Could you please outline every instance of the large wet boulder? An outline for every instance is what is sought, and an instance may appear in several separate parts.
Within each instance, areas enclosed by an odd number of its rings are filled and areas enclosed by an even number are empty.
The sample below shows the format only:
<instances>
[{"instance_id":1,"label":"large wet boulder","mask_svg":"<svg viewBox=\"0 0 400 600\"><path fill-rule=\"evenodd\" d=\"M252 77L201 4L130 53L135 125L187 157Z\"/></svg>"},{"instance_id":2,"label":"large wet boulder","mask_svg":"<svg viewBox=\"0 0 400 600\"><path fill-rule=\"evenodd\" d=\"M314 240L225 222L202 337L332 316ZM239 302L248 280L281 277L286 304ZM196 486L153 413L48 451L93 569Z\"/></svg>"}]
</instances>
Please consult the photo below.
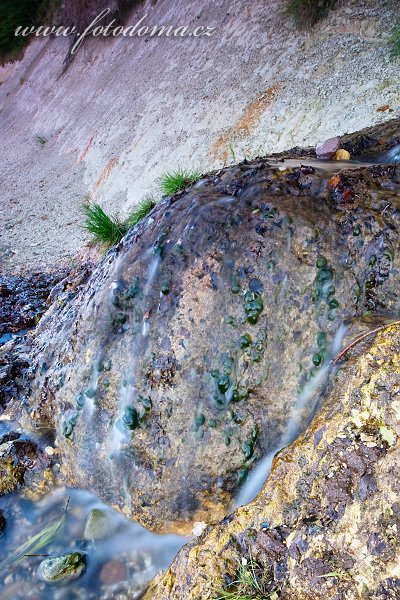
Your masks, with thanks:
<instances>
[{"instance_id":1,"label":"large wet boulder","mask_svg":"<svg viewBox=\"0 0 400 600\"><path fill-rule=\"evenodd\" d=\"M363 167L347 170L315 164L287 167L285 163L259 160L223 170L204 179L185 192L163 201L102 260L85 288L55 304L39 325L33 349L36 365L30 398L29 419L56 429L62 462L62 475L68 484L93 489L107 502L153 529L189 532L194 521L216 521L224 516L239 485L260 457L272 449L285 434L286 423L300 393L330 358L342 324L377 315L390 318L400 312L399 200L400 178L395 165ZM312 414L301 414L301 427L305 428Z\"/></svg>"},{"instance_id":2,"label":"large wet boulder","mask_svg":"<svg viewBox=\"0 0 400 600\"><path fill-rule=\"evenodd\" d=\"M274 461L272 471L261 492L252 503L239 509L215 527L208 530L199 541L193 541L182 549L168 571L155 580L146 597L153 600L209 599L223 596L222 590L234 592L235 585L228 585L245 572L250 583L260 573L274 597L289 600L315 599L319 600L395 599L400 597L400 488L398 474L400 455L400 367L400 326L396 325L366 339L346 354L327 391L320 411L307 430L294 444L281 451ZM254 586L247 597L259 597Z\"/></svg>"}]
</instances>

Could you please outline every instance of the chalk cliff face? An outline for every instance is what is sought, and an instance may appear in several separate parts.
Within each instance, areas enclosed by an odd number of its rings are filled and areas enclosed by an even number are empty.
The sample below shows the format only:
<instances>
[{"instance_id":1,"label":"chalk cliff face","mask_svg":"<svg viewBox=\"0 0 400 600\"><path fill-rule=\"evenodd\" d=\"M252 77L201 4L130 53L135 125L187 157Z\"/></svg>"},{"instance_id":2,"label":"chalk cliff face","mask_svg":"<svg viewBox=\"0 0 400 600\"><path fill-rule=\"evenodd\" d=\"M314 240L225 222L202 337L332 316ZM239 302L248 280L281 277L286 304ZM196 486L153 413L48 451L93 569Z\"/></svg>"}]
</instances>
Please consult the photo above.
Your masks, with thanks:
<instances>
[{"instance_id":1,"label":"chalk cliff face","mask_svg":"<svg viewBox=\"0 0 400 600\"><path fill-rule=\"evenodd\" d=\"M241 558L256 561L270 577L270 589L286 600L321 599L394 599L399 597L400 587L399 559L400 493L397 469L399 458L399 396L400 374L399 366L400 332L398 325L381 333L338 372L334 389L326 396L322 409L308 430L291 446L280 453L274 462L272 472L259 496L249 505L239 509L215 528L210 528L199 541L194 541L183 548L168 571L154 582L146 597L153 600L215 598L227 582L236 580Z\"/></svg>"},{"instance_id":2,"label":"chalk cliff face","mask_svg":"<svg viewBox=\"0 0 400 600\"><path fill-rule=\"evenodd\" d=\"M320 139L386 120L391 113L376 110L385 105L395 111L399 106L398 64L389 62L385 41L398 15L398 0L339 2L329 17L310 32L298 32L288 17L283 15L284 0L260 1L223 0L216 5L212 0L160 0L136 5L126 24L133 24L146 15L144 24L187 26L190 30L199 25L215 27L215 35L195 38L141 37L88 40L76 55L68 70L62 75L63 62L68 50L68 39L34 40L21 62L0 69L0 91L2 156L5 163L1 176L0 208L7 225L2 229L0 255L2 270L23 270L26 266L25 256L30 255L29 268L39 269L70 258L84 243L79 210L87 193L109 210L125 212L147 193L157 192L156 178L165 170L189 165L205 171L248 156L263 155L297 145L313 144Z\"/></svg>"},{"instance_id":3,"label":"chalk cliff face","mask_svg":"<svg viewBox=\"0 0 400 600\"><path fill-rule=\"evenodd\" d=\"M32 354L36 365L30 398L30 417L56 430L64 479L68 484L95 490L104 500L149 527L158 530L191 531L193 521L216 521L224 516L240 483L261 456L274 449L284 436L289 417L301 391L325 367L343 322L350 322L349 334L369 325L360 320L367 315L373 328L375 318L391 318L399 314L399 183L396 165L377 165L344 170L308 159L307 166L293 167L258 160L222 170L160 204L107 255L82 290L55 304L39 325ZM373 143L373 130L342 142L352 150ZM398 140L399 122L394 120L385 130L389 147ZM312 412L312 405L297 415L300 429L306 427ZM379 142L384 130L374 132Z\"/></svg>"}]
</instances>

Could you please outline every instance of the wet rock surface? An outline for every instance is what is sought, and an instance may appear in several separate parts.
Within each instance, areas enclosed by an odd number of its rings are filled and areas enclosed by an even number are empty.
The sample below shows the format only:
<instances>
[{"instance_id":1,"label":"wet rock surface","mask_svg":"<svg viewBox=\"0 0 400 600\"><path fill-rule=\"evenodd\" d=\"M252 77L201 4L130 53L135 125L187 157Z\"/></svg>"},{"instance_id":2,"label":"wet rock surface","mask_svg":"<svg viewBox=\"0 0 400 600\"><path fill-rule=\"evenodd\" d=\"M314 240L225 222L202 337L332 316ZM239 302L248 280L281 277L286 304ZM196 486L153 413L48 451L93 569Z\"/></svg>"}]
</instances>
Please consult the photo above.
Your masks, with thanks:
<instances>
[{"instance_id":1,"label":"wet rock surface","mask_svg":"<svg viewBox=\"0 0 400 600\"><path fill-rule=\"evenodd\" d=\"M93 263L85 262L68 271L60 271L55 274L34 274L31 278L1 276L0 280L3 284L3 292L4 297L0 303L0 410L4 410L13 399L18 403L24 403L29 393L29 382L32 364L32 351L31 344L32 338L25 328L32 329L38 323L44 311L52 304L57 303L58 306L62 306L71 300L76 294L78 289L85 283L93 269Z\"/></svg>"},{"instance_id":2,"label":"wet rock surface","mask_svg":"<svg viewBox=\"0 0 400 600\"><path fill-rule=\"evenodd\" d=\"M339 165L331 173L310 164L294 168L259 160L223 170L165 201L108 254L90 278L87 287L53 307L39 324L33 346L36 367L32 385L29 418L56 429L62 460L62 474L69 484L93 488L103 499L151 528L190 532L193 521L215 521L225 515L234 494L260 456L268 452L283 433L297 395L327 360L330 346L343 321L351 322L378 316L390 319L399 314L399 235L400 219L398 171L394 164L344 169ZM398 136L398 122L392 125L389 146ZM303 414L303 428L313 415Z\"/></svg>"},{"instance_id":3,"label":"wet rock surface","mask_svg":"<svg viewBox=\"0 0 400 600\"><path fill-rule=\"evenodd\" d=\"M47 583L54 584L64 585L78 578L84 573L86 566L86 559L85 554L78 552L71 552L63 555L50 557L43 560L39 565L38 574L40 578Z\"/></svg>"},{"instance_id":4,"label":"wet rock surface","mask_svg":"<svg viewBox=\"0 0 400 600\"><path fill-rule=\"evenodd\" d=\"M50 462L49 458L39 447L34 441L27 439L19 433L15 431L10 431L0 436L0 495L7 494L26 485L32 493L41 483L44 471L50 466Z\"/></svg>"},{"instance_id":5,"label":"wet rock surface","mask_svg":"<svg viewBox=\"0 0 400 600\"><path fill-rule=\"evenodd\" d=\"M321 410L298 440L275 457L271 473L262 491L252 503L241 508L214 528L209 528L202 538L185 546L167 572L156 579L146 597L150 599L215 598L222 589L234 589L228 585L237 579L238 566L243 559L251 560L269 574L271 585L278 598L291 600L308 598L327 599L398 599L400 580L399 566L400 489L397 474L400 449L399 404L400 374L399 366L400 328L397 324L369 338L367 347L354 349L345 356L324 397Z\"/></svg>"},{"instance_id":6,"label":"wet rock surface","mask_svg":"<svg viewBox=\"0 0 400 600\"><path fill-rule=\"evenodd\" d=\"M23 392L27 380L28 370L31 364L30 358L26 351L26 348L22 349L20 346L17 345L4 351L0 350L0 410L4 409L13 398L18 398L22 400Z\"/></svg>"},{"instance_id":7,"label":"wet rock surface","mask_svg":"<svg viewBox=\"0 0 400 600\"><path fill-rule=\"evenodd\" d=\"M68 274L65 270L61 272L48 274L39 273L35 273L28 277L12 276L7 275L0 276L0 344L2 336L7 333L14 333L24 329L32 327L36 325L41 315L46 310L48 306L46 301L53 287Z\"/></svg>"}]
</instances>

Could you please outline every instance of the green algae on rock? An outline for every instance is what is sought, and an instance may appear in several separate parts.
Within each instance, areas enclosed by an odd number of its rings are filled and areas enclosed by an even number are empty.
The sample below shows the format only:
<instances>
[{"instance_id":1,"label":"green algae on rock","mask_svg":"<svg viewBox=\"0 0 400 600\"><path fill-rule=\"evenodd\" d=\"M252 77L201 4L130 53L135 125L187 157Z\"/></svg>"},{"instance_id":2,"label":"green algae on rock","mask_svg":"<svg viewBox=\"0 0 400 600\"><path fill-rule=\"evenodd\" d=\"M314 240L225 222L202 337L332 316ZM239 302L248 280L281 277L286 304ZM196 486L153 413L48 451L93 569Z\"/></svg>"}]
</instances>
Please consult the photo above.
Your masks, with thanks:
<instances>
[{"instance_id":1,"label":"green algae on rock","mask_svg":"<svg viewBox=\"0 0 400 600\"><path fill-rule=\"evenodd\" d=\"M70 552L63 555L50 557L43 560L40 564L38 570L38 577L49 584L66 584L78 578L84 573L86 566L86 558L84 553L78 552Z\"/></svg>"}]
</instances>

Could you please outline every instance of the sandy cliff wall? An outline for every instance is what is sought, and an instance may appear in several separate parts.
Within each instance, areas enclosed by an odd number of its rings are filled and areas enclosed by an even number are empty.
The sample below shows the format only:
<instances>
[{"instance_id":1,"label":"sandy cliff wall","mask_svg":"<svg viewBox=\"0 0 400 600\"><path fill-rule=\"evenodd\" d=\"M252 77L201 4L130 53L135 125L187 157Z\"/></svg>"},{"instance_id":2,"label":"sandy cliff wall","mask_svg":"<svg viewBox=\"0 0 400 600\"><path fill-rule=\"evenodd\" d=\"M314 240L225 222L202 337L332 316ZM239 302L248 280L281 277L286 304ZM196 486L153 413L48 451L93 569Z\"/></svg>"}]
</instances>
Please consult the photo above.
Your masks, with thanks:
<instances>
[{"instance_id":1,"label":"sandy cliff wall","mask_svg":"<svg viewBox=\"0 0 400 600\"><path fill-rule=\"evenodd\" d=\"M307 145L331 135L362 128L394 116L376 109L386 104L396 111L400 106L399 62L390 62L385 42L400 11L397 0L339 0L338 9L312 31L300 34L282 12L285 1L205 0L149 0L130 15L129 23L135 23L146 13L148 25L186 25L192 29L200 24L217 28L213 37L162 38L117 38L104 41L90 40L80 49L66 74L60 74L69 41L60 39L38 40L31 44L21 62L0 69L0 136L2 165L0 187L1 234L0 243L0 269L42 268L71 257L84 243L79 210L87 194L110 210L125 213L139 200L157 189L156 180L164 170L186 165L208 171L232 160L230 146L237 159L278 151L297 144ZM37 135L46 137L46 144L38 144Z\"/></svg>"}]
</instances>

